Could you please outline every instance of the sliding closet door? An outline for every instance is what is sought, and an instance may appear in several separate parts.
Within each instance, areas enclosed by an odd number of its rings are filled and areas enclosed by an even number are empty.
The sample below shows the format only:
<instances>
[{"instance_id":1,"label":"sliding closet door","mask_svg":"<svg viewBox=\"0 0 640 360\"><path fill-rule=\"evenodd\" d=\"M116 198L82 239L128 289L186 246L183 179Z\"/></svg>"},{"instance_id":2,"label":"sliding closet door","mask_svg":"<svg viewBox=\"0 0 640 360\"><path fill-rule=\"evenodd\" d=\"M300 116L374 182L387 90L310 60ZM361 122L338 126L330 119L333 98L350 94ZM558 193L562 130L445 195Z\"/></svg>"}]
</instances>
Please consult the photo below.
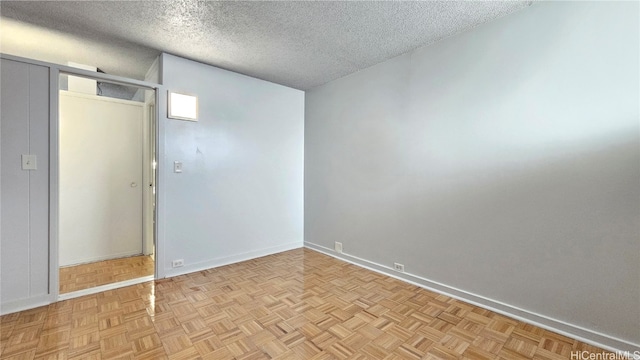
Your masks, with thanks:
<instances>
[{"instance_id":1,"label":"sliding closet door","mask_svg":"<svg viewBox=\"0 0 640 360\"><path fill-rule=\"evenodd\" d=\"M5 312L34 303L42 302L49 294L49 226L48 222L49 196L49 68L10 60L2 59L0 67L1 73L0 135L1 139L0 159L1 167L0 190L1 201L0 218L0 285L2 311ZM23 155L33 155L32 159L23 167Z\"/></svg>"}]
</instances>

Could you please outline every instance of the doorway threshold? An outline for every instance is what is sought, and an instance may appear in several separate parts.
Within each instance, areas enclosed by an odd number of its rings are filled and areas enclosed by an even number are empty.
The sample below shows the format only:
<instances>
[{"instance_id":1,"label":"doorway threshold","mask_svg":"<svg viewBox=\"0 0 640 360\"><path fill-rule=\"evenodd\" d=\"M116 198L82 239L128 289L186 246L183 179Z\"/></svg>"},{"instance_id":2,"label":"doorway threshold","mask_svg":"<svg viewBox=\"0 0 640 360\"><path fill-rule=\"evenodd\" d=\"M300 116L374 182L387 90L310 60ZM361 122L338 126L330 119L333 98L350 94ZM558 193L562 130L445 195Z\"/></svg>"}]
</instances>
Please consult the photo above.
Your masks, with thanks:
<instances>
[{"instance_id":1,"label":"doorway threshold","mask_svg":"<svg viewBox=\"0 0 640 360\"><path fill-rule=\"evenodd\" d=\"M98 286L90 288L62 294L58 295L58 301L67 300L83 296L90 295L102 292L116 289L124 287L138 284L154 280L154 275L150 275L148 276L142 277L119 282Z\"/></svg>"}]
</instances>

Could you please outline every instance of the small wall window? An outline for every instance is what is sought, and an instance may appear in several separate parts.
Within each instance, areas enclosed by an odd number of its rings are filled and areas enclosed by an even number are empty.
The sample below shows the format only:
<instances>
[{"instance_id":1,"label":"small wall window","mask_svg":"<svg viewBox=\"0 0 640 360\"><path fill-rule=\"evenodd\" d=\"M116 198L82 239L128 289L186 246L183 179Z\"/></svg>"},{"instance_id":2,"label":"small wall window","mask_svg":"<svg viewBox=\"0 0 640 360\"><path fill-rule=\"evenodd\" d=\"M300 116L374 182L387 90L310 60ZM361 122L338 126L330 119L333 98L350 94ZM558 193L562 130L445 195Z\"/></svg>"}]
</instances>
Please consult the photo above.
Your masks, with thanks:
<instances>
[{"instance_id":1,"label":"small wall window","mask_svg":"<svg viewBox=\"0 0 640 360\"><path fill-rule=\"evenodd\" d=\"M197 105L197 97L193 95L186 94L173 92L169 91L168 104L168 117L174 119L194 121L197 121L198 106Z\"/></svg>"}]
</instances>

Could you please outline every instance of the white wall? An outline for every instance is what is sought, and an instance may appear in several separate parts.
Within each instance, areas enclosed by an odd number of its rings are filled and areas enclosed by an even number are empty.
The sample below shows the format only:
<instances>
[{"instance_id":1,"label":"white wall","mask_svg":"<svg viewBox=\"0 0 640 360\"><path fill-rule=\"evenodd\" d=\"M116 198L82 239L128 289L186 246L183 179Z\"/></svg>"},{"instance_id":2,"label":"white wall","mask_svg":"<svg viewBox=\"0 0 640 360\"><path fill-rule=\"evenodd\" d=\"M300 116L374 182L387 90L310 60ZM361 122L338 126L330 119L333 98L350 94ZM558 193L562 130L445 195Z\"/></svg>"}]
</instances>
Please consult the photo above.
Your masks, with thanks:
<instances>
[{"instance_id":1,"label":"white wall","mask_svg":"<svg viewBox=\"0 0 640 360\"><path fill-rule=\"evenodd\" d=\"M159 265L165 269L168 276L303 246L303 172L304 92L163 53L161 61L163 87L173 91L192 93L199 97L199 122L172 120L166 119L166 108L161 107L160 114L164 127L164 157L161 161L163 174L158 183L165 209L160 221L164 221L165 241ZM185 267L172 269L170 262L175 259L184 259ZM173 161L182 161L183 173L173 173Z\"/></svg>"},{"instance_id":2,"label":"white wall","mask_svg":"<svg viewBox=\"0 0 640 360\"><path fill-rule=\"evenodd\" d=\"M143 221L142 211L143 201L142 193L147 187L143 182L143 119L143 103L64 91L60 91L59 200L59 266L65 266L141 254L143 237L142 231Z\"/></svg>"},{"instance_id":3,"label":"white wall","mask_svg":"<svg viewBox=\"0 0 640 360\"><path fill-rule=\"evenodd\" d=\"M507 17L409 53L309 91L306 95L305 136L305 243L323 250L333 249L334 241L341 241L348 258L387 270L396 262L403 263L412 280L442 289L551 326L564 326L565 330L618 348L640 347L640 179L638 2L542 2Z\"/></svg>"},{"instance_id":4,"label":"white wall","mask_svg":"<svg viewBox=\"0 0 640 360\"><path fill-rule=\"evenodd\" d=\"M0 314L13 309L46 302L49 293L48 280L48 253L49 230L48 224L49 196L48 192L49 176L48 160L49 152L49 68L3 59L0 65L1 94L0 99L1 166L0 187L1 200L0 225ZM37 155L37 170L22 170L20 157L24 154Z\"/></svg>"}]
</instances>

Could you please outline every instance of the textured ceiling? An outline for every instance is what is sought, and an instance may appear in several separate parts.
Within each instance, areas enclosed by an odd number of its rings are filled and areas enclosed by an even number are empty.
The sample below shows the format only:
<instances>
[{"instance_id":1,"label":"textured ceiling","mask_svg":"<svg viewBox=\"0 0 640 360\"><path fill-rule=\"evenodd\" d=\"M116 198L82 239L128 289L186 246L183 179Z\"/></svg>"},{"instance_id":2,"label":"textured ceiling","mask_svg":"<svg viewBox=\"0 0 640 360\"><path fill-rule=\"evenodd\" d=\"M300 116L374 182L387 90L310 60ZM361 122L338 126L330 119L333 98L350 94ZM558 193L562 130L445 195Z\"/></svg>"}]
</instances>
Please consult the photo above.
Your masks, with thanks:
<instances>
[{"instance_id":1,"label":"textured ceiling","mask_svg":"<svg viewBox=\"0 0 640 360\"><path fill-rule=\"evenodd\" d=\"M350 1L312 2L207 2L182 0L178 1L1 1L0 51L55 62L72 61L96 66L109 73L142 79L153 59L162 51L288 86L306 90L430 43L523 8L528 2L514 1L487 2L445 1L406 2Z\"/></svg>"}]
</instances>

